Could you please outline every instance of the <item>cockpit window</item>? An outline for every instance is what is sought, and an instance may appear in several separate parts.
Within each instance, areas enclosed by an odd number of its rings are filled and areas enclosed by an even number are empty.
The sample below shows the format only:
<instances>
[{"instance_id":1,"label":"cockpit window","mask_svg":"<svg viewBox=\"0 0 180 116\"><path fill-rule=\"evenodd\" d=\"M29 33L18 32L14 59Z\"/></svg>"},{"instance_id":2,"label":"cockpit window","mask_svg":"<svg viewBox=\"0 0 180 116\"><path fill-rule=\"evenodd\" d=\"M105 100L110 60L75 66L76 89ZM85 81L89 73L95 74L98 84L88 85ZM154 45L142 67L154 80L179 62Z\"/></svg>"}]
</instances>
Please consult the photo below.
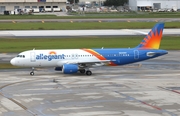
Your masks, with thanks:
<instances>
[{"instance_id":1,"label":"cockpit window","mask_svg":"<svg viewBox=\"0 0 180 116\"><path fill-rule=\"evenodd\" d=\"M21 58L25 58L25 55L17 55L17 57Z\"/></svg>"}]
</instances>

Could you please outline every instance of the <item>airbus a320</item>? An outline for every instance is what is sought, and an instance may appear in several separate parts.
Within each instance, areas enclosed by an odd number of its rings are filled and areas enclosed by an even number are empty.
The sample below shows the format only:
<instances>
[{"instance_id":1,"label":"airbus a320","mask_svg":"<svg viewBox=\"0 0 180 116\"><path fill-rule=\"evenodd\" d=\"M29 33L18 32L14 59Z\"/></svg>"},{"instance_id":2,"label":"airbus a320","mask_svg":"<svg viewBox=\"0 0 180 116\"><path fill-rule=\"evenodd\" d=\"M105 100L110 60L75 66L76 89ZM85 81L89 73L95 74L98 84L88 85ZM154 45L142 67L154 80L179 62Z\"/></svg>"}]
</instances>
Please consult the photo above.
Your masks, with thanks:
<instances>
[{"instance_id":1,"label":"airbus a320","mask_svg":"<svg viewBox=\"0 0 180 116\"><path fill-rule=\"evenodd\" d=\"M32 67L32 72L31 70L30 75L34 76L34 68L39 67L55 67L56 72L57 71L62 71L62 73L67 74L71 74L80 72L80 73L88 75L92 75L92 73L90 69L91 67L104 66L116 66L129 64L150 59L167 54L168 52L164 50L159 49L164 27L164 23L157 23L151 30L147 35L140 43L139 45L134 48L115 48L103 49L105 48L97 49L59 49L33 50L25 51L18 54L17 57L13 58L10 62L12 65L26 67Z\"/></svg>"}]
</instances>

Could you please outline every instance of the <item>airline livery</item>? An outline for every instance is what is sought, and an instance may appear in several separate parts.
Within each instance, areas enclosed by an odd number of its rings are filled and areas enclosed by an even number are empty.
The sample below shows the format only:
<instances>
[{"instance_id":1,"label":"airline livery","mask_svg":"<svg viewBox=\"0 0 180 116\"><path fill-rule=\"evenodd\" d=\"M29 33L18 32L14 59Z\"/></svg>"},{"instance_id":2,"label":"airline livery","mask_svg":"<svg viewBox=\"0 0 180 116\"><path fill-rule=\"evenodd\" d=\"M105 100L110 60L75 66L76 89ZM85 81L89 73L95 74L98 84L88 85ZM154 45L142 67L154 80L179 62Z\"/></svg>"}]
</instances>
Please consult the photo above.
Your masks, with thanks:
<instances>
[{"instance_id":1,"label":"airline livery","mask_svg":"<svg viewBox=\"0 0 180 116\"><path fill-rule=\"evenodd\" d=\"M91 75L92 73L89 68L94 67L107 65L108 66L115 66L128 64L137 62L153 58L164 55L168 53L166 50L163 50L159 49L160 44L164 27L164 23L157 23L148 34L137 47L133 48L119 48L103 49L105 48L99 49L58 49L36 50L31 50L22 52L17 55L18 56L14 58L9 62L13 65L18 66L28 67L32 67L32 72L31 70L30 75L34 75L34 68L37 67L55 67L56 72L57 71L61 71L65 74L71 74L79 72L87 75Z\"/></svg>"}]
</instances>

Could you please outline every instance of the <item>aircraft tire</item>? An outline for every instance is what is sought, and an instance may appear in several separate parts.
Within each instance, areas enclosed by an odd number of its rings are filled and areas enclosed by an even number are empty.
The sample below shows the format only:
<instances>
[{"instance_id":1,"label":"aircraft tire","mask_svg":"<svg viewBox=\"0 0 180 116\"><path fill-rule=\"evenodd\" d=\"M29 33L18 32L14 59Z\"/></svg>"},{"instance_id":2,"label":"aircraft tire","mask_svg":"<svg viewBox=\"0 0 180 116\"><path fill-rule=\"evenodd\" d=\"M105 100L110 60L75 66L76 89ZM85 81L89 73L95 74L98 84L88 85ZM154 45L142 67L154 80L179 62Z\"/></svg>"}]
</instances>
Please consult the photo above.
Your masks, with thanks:
<instances>
[{"instance_id":1,"label":"aircraft tire","mask_svg":"<svg viewBox=\"0 0 180 116\"><path fill-rule=\"evenodd\" d=\"M84 68L83 70L80 70L80 73L84 74L86 72Z\"/></svg>"},{"instance_id":2,"label":"aircraft tire","mask_svg":"<svg viewBox=\"0 0 180 116\"><path fill-rule=\"evenodd\" d=\"M86 71L86 75L90 76L91 74L92 76L92 72L90 71Z\"/></svg>"},{"instance_id":3,"label":"aircraft tire","mask_svg":"<svg viewBox=\"0 0 180 116\"><path fill-rule=\"evenodd\" d=\"M30 72L30 75L33 76L34 74L34 72Z\"/></svg>"}]
</instances>

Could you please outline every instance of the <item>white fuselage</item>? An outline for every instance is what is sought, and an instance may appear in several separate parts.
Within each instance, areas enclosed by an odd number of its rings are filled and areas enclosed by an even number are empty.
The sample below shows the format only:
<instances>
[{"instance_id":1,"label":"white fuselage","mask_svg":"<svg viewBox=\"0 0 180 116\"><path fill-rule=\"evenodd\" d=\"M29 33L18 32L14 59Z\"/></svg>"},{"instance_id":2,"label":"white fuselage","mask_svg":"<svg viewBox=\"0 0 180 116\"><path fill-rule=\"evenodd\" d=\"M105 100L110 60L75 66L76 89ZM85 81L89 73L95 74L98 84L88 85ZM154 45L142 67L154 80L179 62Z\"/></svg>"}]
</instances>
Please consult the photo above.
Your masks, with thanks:
<instances>
[{"instance_id":1,"label":"white fuselage","mask_svg":"<svg viewBox=\"0 0 180 116\"><path fill-rule=\"evenodd\" d=\"M11 64L18 66L31 67L51 67L62 66L64 64L73 63L77 63L81 61L87 62L92 61L98 61L99 59L94 55L85 51L82 49L65 49L63 50L31 50L20 53L19 55L11 60ZM99 55L98 53L95 55Z\"/></svg>"}]
</instances>

